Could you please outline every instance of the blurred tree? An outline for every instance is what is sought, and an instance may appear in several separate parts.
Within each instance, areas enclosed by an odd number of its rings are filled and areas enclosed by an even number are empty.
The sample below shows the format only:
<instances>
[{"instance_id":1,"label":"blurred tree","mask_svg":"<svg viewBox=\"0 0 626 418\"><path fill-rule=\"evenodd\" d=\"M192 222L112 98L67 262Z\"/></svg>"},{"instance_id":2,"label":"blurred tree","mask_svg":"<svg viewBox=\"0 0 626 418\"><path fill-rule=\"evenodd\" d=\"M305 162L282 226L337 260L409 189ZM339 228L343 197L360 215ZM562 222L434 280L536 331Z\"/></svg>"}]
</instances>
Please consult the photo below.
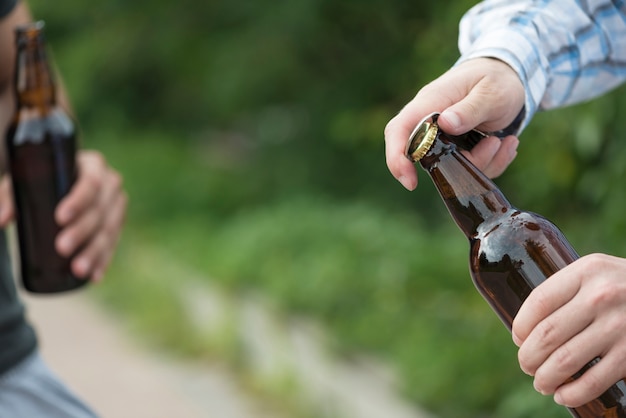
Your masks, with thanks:
<instances>
[{"instance_id":1,"label":"blurred tree","mask_svg":"<svg viewBox=\"0 0 626 418\"><path fill-rule=\"evenodd\" d=\"M479 300L464 273L463 237L449 230L450 220L429 181L422 181L416 193L406 193L387 172L384 160L383 128L388 120L425 84L451 66L459 56L456 46L458 20L474 0L404 2L400 0L257 0L172 1L150 0L93 2L31 0L36 15L48 22L47 32L85 133L85 141L120 148L116 155L131 190L133 225L152 225L169 233L184 230L199 237L189 245L173 239L162 244L185 248L177 256L199 255L205 245L213 250L211 267L227 280L261 286L277 295L287 307L301 309L324 318L353 345L368 347L396 360L408 394L451 416L497 416L480 412L488 410L510 418L531 416L545 404L526 400L537 399L515 366L509 338L486 308ZM621 118L626 108L623 88L594 102L539 115L522 135L518 158L498 182L515 205L544 214L560 225L580 252L605 251L626 256L623 179L626 174L626 127ZM456 406L446 404L459 379L467 382ZM410 261L399 255L413 247L423 249ZM419 227L407 218L427 219ZM302 266L308 266L305 281L300 280Z\"/></svg>"},{"instance_id":2,"label":"blurred tree","mask_svg":"<svg viewBox=\"0 0 626 418\"><path fill-rule=\"evenodd\" d=\"M241 176L255 183L249 189L261 191L259 199L307 190L349 198L364 198L395 207L401 202L412 205L417 203L390 178L383 163L383 126L416 91L418 87L453 63L457 53L448 40L456 38L456 24L440 24L456 22L470 1L453 2L445 11L434 3L373 0L337 2L327 0L242 2L238 1L201 2L190 0L175 3L158 1L114 2L95 3L87 7L75 0L64 0L63 7L36 0L32 5L49 23L49 32L59 56L59 62L85 129L97 129L104 124L154 127L171 132L180 141L201 140L215 145L210 151L237 150L248 160L238 167Z\"/></svg>"}]
</instances>

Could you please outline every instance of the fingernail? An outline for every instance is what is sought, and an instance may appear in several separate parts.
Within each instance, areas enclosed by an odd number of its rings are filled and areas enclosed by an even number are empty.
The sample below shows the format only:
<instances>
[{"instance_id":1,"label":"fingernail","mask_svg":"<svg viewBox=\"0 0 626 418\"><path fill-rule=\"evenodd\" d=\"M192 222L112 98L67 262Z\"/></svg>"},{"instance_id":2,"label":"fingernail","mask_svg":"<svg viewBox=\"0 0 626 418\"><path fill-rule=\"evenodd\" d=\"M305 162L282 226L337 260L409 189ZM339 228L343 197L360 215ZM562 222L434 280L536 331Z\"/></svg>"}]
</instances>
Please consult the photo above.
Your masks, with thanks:
<instances>
[{"instance_id":1,"label":"fingernail","mask_svg":"<svg viewBox=\"0 0 626 418\"><path fill-rule=\"evenodd\" d=\"M554 394L554 402L559 405L564 405L563 400L561 395L558 392Z\"/></svg>"},{"instance_id":2,"label":"fingernail","mask_svg":"<svg viewBox=\"0 0 626 418\"><path fill-rule=\"evenodd\" d=\"M73 243L71 238L66 235L60 237L57 242L57 248L58 252L62 255L69 255L71 252L73 248Z\"/></svg>"},{"instance_id":3,"label":"fingernail","mask_svg":"<svg viewBox=\"0 0 626 418\"><path fill-rule=\"evenodd\" d=\"M541 394L544 395L546 394L537 386L536 381L533 381L533 386L535 390L536 391Z\"/></svg>"},{"instance_id":4,"label":"fingernail","mask_svg":"<svg viewBox=\"0 0 626 418\"><path fill-rule=\"evenodd\" d=\"M520 340L514 332L512 335L513 343L518 347L520 347L522 343L521 338Z\"/></svg>"},{"instance_id":5,"label":"fingernail","mask_svg":"<svg viewBox=\"0 0 626 418\"><path fill-rule=\"evenodd\" d=\"M58 213L58 220L61 225L63 225L70 221L74 216L74 212L69 210L65 210Z\"/></svg>"},{"instance_id":6,"label":"fingernail","mask_svg":"<svg viewBox=\"0 0 626 418\"><path fill-rule=\"evenodd\" d=\"M89 275L89 271L91 267L90 263L87 259L83 258L76 260L75 264L74 262L74 267L76 275L80 277L86 277Z\"/></svg>"},{"instance_id":7,"label":"fingernail","mask_svg":"<svg viewBox=\"0 0 626 418\"><path fill-rule=\"evenodd\" d=\"M448 124L452 126L452 128L456 130L457 129L461 126L461 121L459 117L455 112L447 110L444 110L440 116L440 118L444 118L447 122Z\"/></svg>"},{"instance_id":8,"label":"fingernail","mask_svg":"<svg viewBox=\"0 0 626 418\"><path fill-rule=\"evenodd\" d=\"M414 184L413 186L411 179L405 176L400 176L398 179L398 180L406 189L410 191L414 190L415 186Z\"/></svg>"}]
</instances>

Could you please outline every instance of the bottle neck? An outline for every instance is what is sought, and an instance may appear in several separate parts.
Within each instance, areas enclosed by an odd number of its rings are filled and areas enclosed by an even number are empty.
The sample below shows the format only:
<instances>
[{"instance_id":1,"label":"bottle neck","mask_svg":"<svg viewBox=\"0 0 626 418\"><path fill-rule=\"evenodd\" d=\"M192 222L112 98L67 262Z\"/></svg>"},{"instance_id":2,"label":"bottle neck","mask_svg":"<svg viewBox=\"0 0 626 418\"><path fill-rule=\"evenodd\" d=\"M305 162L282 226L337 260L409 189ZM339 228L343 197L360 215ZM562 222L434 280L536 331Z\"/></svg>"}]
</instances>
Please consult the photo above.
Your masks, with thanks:
<instances>
[{"instance_id":1,"label":"bottle neck","mask_svg":"<svg viewBox=\"0 0 626 418\"><path fill-rule=\"evenodd\" d=\"M15 89L18 108L26 108L37 109L45 115L56 103L56 89L52 73L47 56L42 24L33 24L16 29L16 39L17 51L15 77Z\"/></svg>"},{"instance_id":2,"label":"bottle neck","mask_svg":"<svg viewBox=\"0 0 626 418\"><path fill-rule=\"evenodd\" d=\"M426 155L420 160L420 164L429 174L454 220L467 237L471 237L475 235L480 225L498 217L512 209L511 205L503 194L493 182L479 170L462 154L458 151L454 141L439 129L436 138Z\"/></svg>"}]
</instances>

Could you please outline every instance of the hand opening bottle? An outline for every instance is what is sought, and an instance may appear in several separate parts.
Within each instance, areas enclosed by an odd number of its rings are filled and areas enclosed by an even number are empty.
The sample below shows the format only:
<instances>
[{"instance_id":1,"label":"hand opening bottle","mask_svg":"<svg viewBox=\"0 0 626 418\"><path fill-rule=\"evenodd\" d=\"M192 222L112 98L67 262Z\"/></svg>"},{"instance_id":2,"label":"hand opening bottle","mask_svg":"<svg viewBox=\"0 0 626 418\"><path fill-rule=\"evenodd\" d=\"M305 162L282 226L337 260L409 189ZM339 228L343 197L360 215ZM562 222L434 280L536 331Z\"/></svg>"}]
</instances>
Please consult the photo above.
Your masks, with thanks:
<instances>
[{"instance_id":1,"label":"hand opening bottle","mask_svg":"<svg viewBox=\"0 0 626 418\"><path fill-rule=\"evenodd\" d=\"M408 158L414 162L418 161L433 181L451 216L470 242L470 273L475 286L510 331L514 317L532 290L556 272L577 259L578 255L562 233L552 222L537 214L520 210L512 206L497 186L457 150L457 142L474 141L478 131L473 131L461 137L452 137L443 132L436 123L438 114L432 114L424 119L417 127L409 139L406 152ZM621 380L608 389L602 396L578 408L568 408L572 416L580 418L626 418L626 382ZM578 377L601 359L595 358L579 372Z\"/></svg>"},{"instance_id":2,"label":"hand opening bottle","mask_svg":"<svg viewBox=\"0 0 626 418\"><path fill-rule=\"evenodd\" d=\"M66 291L83 285L88 281L74 277L70 270L70 259L60 256L55 248L55 240L60 229L54 218L54 212L59 201L68 193L76 178L76 144L74 123L65 111L57 104L55 82L47 57L43 31L43 21L16 28L16 45L17 51L14 83L16 102L16 111L6 133L6 143L16 211L21 276L24 287L31 292L46 293Z\"/></svg>"}]
</instances>

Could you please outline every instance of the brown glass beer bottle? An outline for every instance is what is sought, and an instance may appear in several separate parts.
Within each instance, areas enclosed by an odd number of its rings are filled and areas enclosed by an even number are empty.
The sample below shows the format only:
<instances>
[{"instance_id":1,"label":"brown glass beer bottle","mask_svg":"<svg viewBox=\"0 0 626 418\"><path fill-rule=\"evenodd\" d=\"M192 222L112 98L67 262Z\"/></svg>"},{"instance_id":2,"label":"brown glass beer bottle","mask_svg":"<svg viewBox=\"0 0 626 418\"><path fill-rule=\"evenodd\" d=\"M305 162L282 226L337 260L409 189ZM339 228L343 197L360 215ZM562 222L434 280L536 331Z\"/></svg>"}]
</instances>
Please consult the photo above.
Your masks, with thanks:
<instances>
[{"instance_id":1,"label":"brown glass beer bottle","mask_svg":"<svg viewBox=\"0 0 626 418\"><path fill-rule=\"evenodd\" d=\"M54 212L58 203L68 192L76 179L76 144L74 123L65 111L57 104L55 82L47 57L42 21L16 28L16 45L17 49L14 84L16 99L16 111L6 133L6 146L16 211L20 261L20 270L23 286L31 292L46 293L66 291L83 285L88 281L75 278L70 271L70 260L59 255L55 248L55 239L60 229L54 218Z\"/></svg>"},{"instance_id":2,"label":"brown glass beer bottle","mask_svg":"<svg viewBox=\"0 0 626 418\"><path fill-rule=\"evenodd\" d=\"M537 214L520 210L512 206L497 186L458 151L456 142L475 142L475 136L482 134L474 130L463 137L452 137L440 130L436 122L437 113L424 118L412 134L407 146L407 156L414 162L418 161L433 181L450 214L470 242L470 273L475 286L510 331L514 317L532 290L554 273L576 260L578 255L561 232L552 222ZM584 418L626 418L626 382L622 380L611 387L600 397L580 407L569 409L573 417ZM601 359L596 358L579 372L579 376Z\"/></svg>"}]
</instances>

